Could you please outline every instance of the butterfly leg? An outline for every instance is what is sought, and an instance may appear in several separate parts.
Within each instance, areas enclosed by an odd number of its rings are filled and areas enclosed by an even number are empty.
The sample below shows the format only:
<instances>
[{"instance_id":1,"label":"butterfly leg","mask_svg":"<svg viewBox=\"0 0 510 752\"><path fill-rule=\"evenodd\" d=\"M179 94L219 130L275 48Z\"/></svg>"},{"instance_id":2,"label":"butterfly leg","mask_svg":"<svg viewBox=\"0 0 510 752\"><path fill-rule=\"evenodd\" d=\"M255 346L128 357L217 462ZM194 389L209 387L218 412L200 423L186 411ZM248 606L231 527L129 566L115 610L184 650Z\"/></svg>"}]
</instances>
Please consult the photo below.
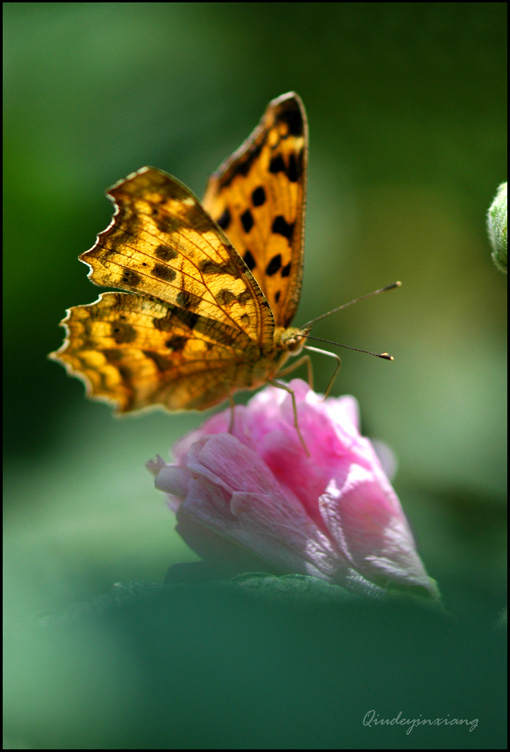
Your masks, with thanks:
<instances>
[{"instance_id":1,"label":"butterfly leg","mask_svg":"<svg viewBox=\"0 0 510 752\"><path fill-rule=\"evenodd\" d=\"M311 359L309 355L304 355L293 363L282 370L278 372L278 377L287 375L292 372L306 362L307 368L307 380L309 385L312 390L313 388L313 372L312 363Z\"/></svg>"},{"instance_id":2,"label":"butterfly leg","mask_svg":"<svg viewBox=\"0 0 510 752\"><path fill-rule=\"evenodd\" d=\"M306 453L309 457L311 456L300 430L298 422L298 417L297 408L294 391L291 388L284 384L271 379L267 382L274 386L282 389L288 392L291 396L293 409L294 419L294 424L299 437L301 443Z\"/></svg>"},{"instance_id":3,"label":"butterfly leg","mask_svg":"<svg viewBox=\"0 0 510 752\"><path fill-rule=\"evenodd\" d=\"M306 345L304 349L327 355L335 359L336 359L337 363L333 374L329 382L326 390L324 396L324 401L328 396L329 394L337 375L341 367L341 358L337 354L321 349L311 346Z\"/></svg>"}]
</instances>

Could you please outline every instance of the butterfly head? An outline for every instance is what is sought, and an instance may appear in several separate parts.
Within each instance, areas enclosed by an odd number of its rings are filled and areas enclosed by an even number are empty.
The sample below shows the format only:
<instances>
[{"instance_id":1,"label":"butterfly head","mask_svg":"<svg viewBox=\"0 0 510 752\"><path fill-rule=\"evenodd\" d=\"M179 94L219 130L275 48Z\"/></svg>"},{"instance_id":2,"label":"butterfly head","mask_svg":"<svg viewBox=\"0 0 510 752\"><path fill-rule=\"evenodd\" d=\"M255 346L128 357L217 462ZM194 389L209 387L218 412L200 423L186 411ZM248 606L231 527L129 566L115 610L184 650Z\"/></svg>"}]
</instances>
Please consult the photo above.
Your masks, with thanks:
<instances>
[{"instance_id":1,"label":"butterfly head","mask_svg":"<svg viewBox=\"0 0 510 752\"><path fill-rule=\"evenodd\" d=\"M295 327L289 327L278 332L280 345L287 353L294 355L299 354L305 345L306 339L310 331L310 326L302 329Z\"/></svg>"}]
</instances>

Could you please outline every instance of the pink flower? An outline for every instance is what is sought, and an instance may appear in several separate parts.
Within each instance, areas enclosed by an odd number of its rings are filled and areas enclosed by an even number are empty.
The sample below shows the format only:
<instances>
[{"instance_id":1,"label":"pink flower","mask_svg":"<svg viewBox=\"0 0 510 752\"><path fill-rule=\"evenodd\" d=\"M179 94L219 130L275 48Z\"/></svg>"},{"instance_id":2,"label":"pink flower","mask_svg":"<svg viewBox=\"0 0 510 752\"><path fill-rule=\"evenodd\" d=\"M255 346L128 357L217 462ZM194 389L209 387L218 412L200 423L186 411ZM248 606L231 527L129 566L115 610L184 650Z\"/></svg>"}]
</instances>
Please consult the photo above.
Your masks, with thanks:
<instances>
[{"instance_id":1,"label":"pink flower","mask_svg":"<svg viewBox=\"0 0 510 752\"><path fill-rule=\"evenodd\" d=\"M307 457L295 428L291 397L286 391L269 386L252 398L246 406L235 406L233 431L229 434L230 409L216 415L179 441L172 449L177 462L167 465L160 457L147 465L155 477L155 486L168 494L168 505L176 513L179 533L205 561L228 562L232 572L263 571L312 575L362 594L382 595L387 588L412 591L437 598L436 585L427 576L399 501L369 440L359 434L357 401L351 396L323 399L299 379L291 381L298 409L299 425L311 455Z\"/></svg>"}]
</instances>

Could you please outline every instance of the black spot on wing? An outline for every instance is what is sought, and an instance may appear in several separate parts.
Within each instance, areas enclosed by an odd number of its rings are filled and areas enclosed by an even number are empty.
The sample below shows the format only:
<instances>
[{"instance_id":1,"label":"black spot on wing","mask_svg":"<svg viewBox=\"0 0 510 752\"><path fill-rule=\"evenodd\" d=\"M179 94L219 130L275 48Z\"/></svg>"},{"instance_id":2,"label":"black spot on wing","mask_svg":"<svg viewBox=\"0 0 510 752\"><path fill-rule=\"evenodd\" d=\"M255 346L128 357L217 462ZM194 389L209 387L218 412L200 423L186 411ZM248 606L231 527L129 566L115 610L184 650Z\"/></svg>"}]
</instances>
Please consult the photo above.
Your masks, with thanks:
<instances>
[{"instance_id":1,"label":"black spot on wing","mask_svg":"<svg viewBox=\"0 0 510 752\"><path fill-rule=\"evenodd\" d=\"M242 305L244 305L249 301L253 299L253 295L251 291L247 289L237 295L237 301Z\"/></svg>"},{"instance_id":2,"label":"black spot on wing","mask_svg":"<svg viewBox=\"0 0 510 752\"><path fill-rule=\"evenodd\" d=\"M131 269L124 268L122 274L121 280L121 284L131 287L137 287L140 285L141 279L140 275L136 272Z\"/></svg>"},{"instance_id":3,"label":"black spot on wing","mask_svg":"<svg viewBox=\"0 0 510 752\"><path fill-rule=\"evenodd\" d=\"M189 310L183 308L173 307L172 308L164 319L159 319L159 328L166 331L170 331L174 328L176 320L191 330L194 329L201 317L197 314Z\"/></svg>"},{"instance_id":4,"label":"black spot on wing","mask_svg":"<svg viewBox=\"0 0 510 752\"><path fill-rule=\"evenodd\" d=\"M162 261L167 262L174 259L178 256L178 252L174 249L164 244L161 244L156 248L154 253L156 257Z\"/></svg>"},{"instance_id":5,"label":"black spot on wing","mask_svg":"<svg viewBox=\"0 0 510 752\"><path fill-rule=\"evenodd\" d=\"M132 369L125 365L122 364L118 366L118 370L125 384L130 384L132 380L133 374Z\"/></svg>"},{"instance_id":6,"label":"black spot on wing","mask_svg":"<svg viewBox=\"0 0 510 752\"><path fill-rule=\"evenodd\" d=\"M219 186L226 187L240 175L244 177L248 174L254 161L258 160L261 151L265 143L265 138L260 143L252 145L251 147L235 165L226 171L224 175L220 175L219 180Z\"/></svg>"},{"instance_id":7,"label":"black spot on wing","mask_svg":"<svg viewBox=\"0 0 510 752\"><path fill-rule=\"evenodd\" d=\"M132 342L137 338L136 330L129 324L118 320L111 323L111 335L117 344L127 344Z\"/></svg>"},{"instance_id":8,"label":"black spot on wing","mask_svg":"<svg viewBox=\"0 0 510 752\"><path fill-rule=\"evenodd\" d=\"M184 309L190 309L197 308L201 302L201 298L193 294L186 290L181 290L178 294L176 298L176 305Z\"/></svg>"},{"instance_id":9,"label":"black spot on wing","mask_svg":"<svg viewBox=\"0 0 510 752\"><path fill-rule=\"evenodd\" d=\"M247 153L245 157L236 167L236 172L244 176L248 174L254 161L255 161L259 158L261 150L264 145L265 140L258 144L254 144ZM233 176L235 178L235 172Z\"/></svg>"},{"instance_id":10,"label":"black spot on wing","mask_svg":"<svg viewBox=\"0 0 510 752\"><path fill-rule=\"evenodd\" d=\"M164 317L154 317L152 320L155 330L172 333L175 330L176 326L183 325L192 330L193 330L199 318L197 314L191 311L172 306Z\"/></svg>"},{"instance_id":11,"label":"black spot on wing","mask_svg":"<svg viewBox=\"0 0 510 752\"><path fill-rule=\"evenodd\" d=\"M253 215L248 208L240 217L241 222L245 233L249 233L253 227L254 223Z\"/></svg>"},{"instance_id":12,"label":"black spot on wing","mask_svg":"<svg viewBox=\"0 0 510 752\"><path fill-rule=\"evenodd\" d=\"M304 124L300 108L295 100L286 103L286 108L279 113L279 119L287 124L290 135L298 137L303 135L304 131Z\"/></svg>"},{"instance_id":13,"label":"black spot on wing","mask_svg":"<svg viewBox=\"0 0 510 752\"><path fill-rule=\"evenodd\" d=\"M253 206L257 207L263 205L266 201L266 194L264 188L261 186L257 188L252 192L252 200Z\"/></svg>"},{"instance_id":14,"label":"black spot on wing","mask_svg":"<svg viewBox=\"0 0 510 752\"><path fill-rule=\"evenodd\" d=\"M281 291L279 290L275 293L274 300L275 298L275 303L278 304L281 296Z\"/></svg>"},{"instance_id":15,"label":"black spot on wing","mask_svg":"<svg viewBox=\"0 0 510 752\"><path fill-rule=\"evenodd\" d=\"M175 219L170 217L165 214L161 214L158 212L154 217L154 221L156 225L160 232L164 234L168 234L174 230L175 230Z\"/></svg>"},{"instance_id":16,"label":"black spot on wing","mask_svg":"<svg viewBox=\"0 0 510 752\"><path fill-rule=\"evenodd\" d=\"M248 314L244 313L240 318L240 322L245 326L249 326L250 322L250 318Z\"/></svg>"},{"instance_id":17,"label":"black spot on wing","mask_svg":"<svg viewBox=\"0 0 510 752\"><path fill-rule=\"evenodd\" d=\"M237 300L236 295L230 290L226 288L222 288L216 295L216 299L221 306L227 306Z\"/></svg>"},{"instance_id":18,"label":"black spot on wing","mask_svg":"<svg viewBox=\"0 0 510 752\"><path fill-rule=\"evenodd\" d=\"M199 263L199 271L205 274L216 274L233 276L237 276L237 268L230 258L227 262L218 263L209 259L205 259Z\"/></svg>"},{"instance_id":19,"label":"black spot on wing","mask_svg":"<svg viewBox=\"0 0 510 752\"><path fill-rule=\"evenodd\" d=\"M265 274L268 276L272 276L280 270L282 261L281 254L277 254L271 259L266 267Z\"/></svg>"},{"instance_id":20,"label":"black spot on wing","mask_svg":"<svg viewBox=\"0 0 510 752\"><path fill-rule=\"evenodd\" d=\"M255 268L256 264L256 262L250 250L248 248L243 255L243 259L250 271L251 271Z\"/></svg>"},{"instance_id":21,"label":"black spot on wing","mask_svg":"<svg viewBox=\"0 0 510 752\"><path fill-rule=\"evenodd\" d=\"M169 212L166 208L157 206L152 208L152 218L154 223L161 233L168 234L178 232L183 228L189 227L193 225L191 214L193 207L181 207L181 213Z\"/></svg>"},{"instance_id":22,"label":"black spot on wing","mask_svg":"<svg viewBox=\"0 0 510 752\"><path fill-rule=\"evenodd\" d=\"M227 230L231 222L231 215L229 210L230 209L226 208L221 215L216 221L219 226L224 230Z\"/></svg>"},{"instance_id":23,"label":"black spot on wing","mask_svg":"<svg viewBox=\"0 0 510 752\"><path fill-rule=\"evenodd\" d=\"M297 182L299 175L298 166L295 154L291 153L289 160L289 165L287 170L287 174L289 181L293 182Z\"/></svg>"},{"instance_id":24,"label":"black spot on wing","mask_svg":"<svg viewBox=\"0 0 510 752\"><path fill-rule=\"evenodd\" d=\"M288 277L290 274L291 264L290 260L289 263L281 269L281 277Z\"/></svg>"},{"instance_id":25,"label":"black spot on wing","mask_svg":"<svg viewBox=\"0 0 510 752\"><path fill-rule=\"evenodd\" d=\"M289 240L291 239L293 234L294 228L294 222L288 223L282 215L278 215L275 219L271 228L273 233L282 235L284 237Z\"/></svg>"},{"instance_id":26,"label":"black spot on wing","mask_svg":"<svg viewBox=\"0 0 510 752\"><path fill-rule=\"evenodd\" d=\"M271 159L269 166L269 170L272 174L276 174L280 172L285 172L286 170L284 161L281 155L277 155Z\"/></svg>"},{"instance_id":27,"label":"black spot on wing","mask_svg":"<svg viewBox=\"0 0 510 752\"><path fill-rule=\"evenodd\" d=\"M169 338L165 343L166 347L173 352L181 352L185 348L187 341L188 343L188 338L183 336L176 335L176 336Z\"/></svg>"},{"instance_id":28,"label":"black spot on wing","mask_svg":"<svg viewBox=\"0 0 510 752\"><path fill-rule=\"evenodd\" d=\"M143 354L149 359L153 361L157 369L160 373L164 373L172 368L173 364L171 357L149 350L142 350Z\"/></svg>"},{"instance_id":29,"label":"black spot on wing","mask_svg":"<svg viewBox=\"0 0 510 752\"><path fill-rule=\"evenodd\" d=\"M171 267L164 265L166 264L156 263L152 270L153 275L162 281L171 282L176 278L177 274Z\"/></svg>"},{"instance_id":30,"label":"black spot on wing","mask_svg":"<svg viewBox=\"0 0 510 752\"><path fill-rule=\"evenodd\" d=\"M249 289L247 289L237 295L227 288L223 288L215 296L218 303L222 306L227 306L233 303L234 301L238 303L243 306L249 301L253 299L253 295Z\"/></svg>"}]
</instances>

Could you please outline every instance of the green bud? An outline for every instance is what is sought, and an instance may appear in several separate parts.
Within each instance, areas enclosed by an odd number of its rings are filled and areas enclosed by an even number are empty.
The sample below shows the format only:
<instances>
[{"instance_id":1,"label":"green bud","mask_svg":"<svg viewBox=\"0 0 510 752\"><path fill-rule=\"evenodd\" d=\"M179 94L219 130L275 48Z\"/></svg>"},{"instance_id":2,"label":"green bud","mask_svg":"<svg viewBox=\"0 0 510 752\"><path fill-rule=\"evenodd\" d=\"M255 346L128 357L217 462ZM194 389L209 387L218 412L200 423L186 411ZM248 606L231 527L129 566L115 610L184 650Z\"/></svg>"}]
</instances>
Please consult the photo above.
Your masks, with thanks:
<instances>
[{"instance_id":1,"label":"green bud","mask_svg":"<svg viewBox=\"0 0 510 752\"><path fill-rule=\"evenodd\" d=\"M493 249L492 256L494 262L500 271L507 273L507 183L503 183L499 188L491 206L488 212L488 231Z\"/></svg>"}]
</instances>

